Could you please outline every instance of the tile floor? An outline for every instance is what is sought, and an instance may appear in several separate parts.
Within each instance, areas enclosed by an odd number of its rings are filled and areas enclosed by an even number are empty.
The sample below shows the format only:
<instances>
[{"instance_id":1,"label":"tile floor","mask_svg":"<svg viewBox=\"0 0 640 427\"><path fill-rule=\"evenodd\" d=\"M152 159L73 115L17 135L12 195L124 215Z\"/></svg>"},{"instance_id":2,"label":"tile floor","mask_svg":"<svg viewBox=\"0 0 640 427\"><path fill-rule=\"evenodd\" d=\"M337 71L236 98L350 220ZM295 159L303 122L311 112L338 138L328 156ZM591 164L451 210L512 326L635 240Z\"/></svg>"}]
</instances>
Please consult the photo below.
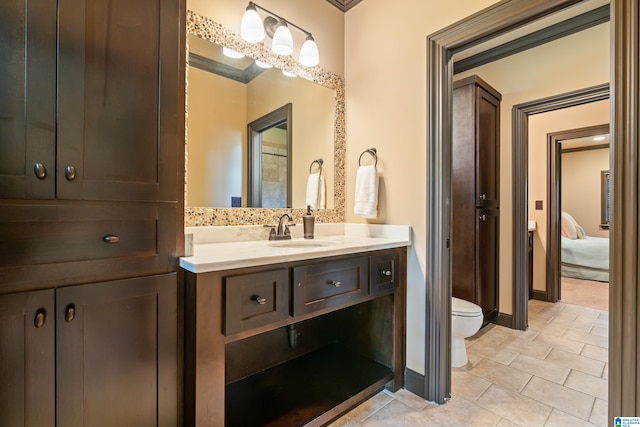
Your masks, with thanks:
<instances>
[{"instance_id":1,"label":"tile floor","mask_svg":"<svg viewBox=\"0 0 640 427\"><path fill-rule=\"evenodd\" d=\"M529 304L529 330L517 331L495 325L489 325L467 341L469 365L452 371L452 399L445 405L440 406L426 401L403 389L394 394L383 390L333 423L329 427L420 426L607 426L608 330L608 312L562 303L553 304L532 300Z\"/></svg>"}]
</instances>

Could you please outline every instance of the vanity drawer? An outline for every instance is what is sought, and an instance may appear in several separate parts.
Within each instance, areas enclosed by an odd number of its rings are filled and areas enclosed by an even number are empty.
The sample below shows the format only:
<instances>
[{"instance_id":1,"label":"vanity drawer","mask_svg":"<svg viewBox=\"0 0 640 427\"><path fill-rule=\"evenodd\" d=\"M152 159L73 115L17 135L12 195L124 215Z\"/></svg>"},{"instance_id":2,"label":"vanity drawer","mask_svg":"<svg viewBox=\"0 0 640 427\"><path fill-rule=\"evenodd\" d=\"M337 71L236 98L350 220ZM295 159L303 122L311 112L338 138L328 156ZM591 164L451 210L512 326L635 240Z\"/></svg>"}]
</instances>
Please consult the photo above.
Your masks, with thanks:
<instances>
[{"instance_id":1,"label":"vanity drawer","mask_svg":"<svg viewBox=\"0 0 640 427\"><path fill-rule=\"evenodd\" d=\"M392 252L371 255L369 263L370 269L370 275L369 279L370 283L370 288L369 290L372 295L388 292L396 288L399 284L399 255L396 251Z\"/></svg>"},{"instance_id":2,"label":"vanity drawer","mask_svg":"<svg viewBox=\"0 0 640 427\"><path fill-rule=\"evenodd\" d=\"M293 309L294 315L300 315L318 310L347 304L357 299L368 295L368 261L366 256L362 256L338 261L333 261L294 268L293 277Z\"/></svg>"},{"instance_id":3,"label":"vanity drawer","mask_svg":"<svg viewBox=\"0 0 640 427\"><path fill-rule=\"evenodd\" d=\"M223 327L225 336L248 330L286 319L289 314L289 269L279 269L264 272L227 277L224 280L225 304L225 323Z\"/></svg>"}]
</instances>

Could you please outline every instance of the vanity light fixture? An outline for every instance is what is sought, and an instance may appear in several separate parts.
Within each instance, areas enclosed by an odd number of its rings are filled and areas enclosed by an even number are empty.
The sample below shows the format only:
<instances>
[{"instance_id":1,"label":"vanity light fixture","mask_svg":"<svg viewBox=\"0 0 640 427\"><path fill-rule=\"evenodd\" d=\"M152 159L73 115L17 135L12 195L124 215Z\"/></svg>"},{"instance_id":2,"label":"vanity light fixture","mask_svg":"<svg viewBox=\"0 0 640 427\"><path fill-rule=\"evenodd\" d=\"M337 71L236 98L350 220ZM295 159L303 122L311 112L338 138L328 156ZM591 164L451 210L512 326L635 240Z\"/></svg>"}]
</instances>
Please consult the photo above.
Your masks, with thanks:
<instances>
[{"instance_id":1,"label":"vanity light fixture","mask_svg":"<svg viewBox=\"0 0 640 427\"><path fill-rule=\"evenodd\" d=\"M306 38L300 50L299 61L303 66L314 66L319 64L319 53L317 45L311 33L270 11L260 6L253 2L249 2L241 22L241 36L246 42L255 43L263 40L266 33L273 39L271 49L275 53L281 55L289 55L293 53L293 40L289 26L291 26L306 34ZM260 9L269 15L262 22L256 9Z\"/></svg>"},{"instance_id":2,"label":"vanity light fixture","mask_svg":"<svg viewBox=\"0 0 640 427\"><path fill-rule=\"evenodd\" d=\"M298 76L294 73L284 70L282 70L282 74L288 77L296 77Z\"/></svg>"},{"instance_id":3,"label":"vanity light fixture","mask_svg":"<svg viewBox=\"0 0 640 427\"><path fill-rule=\"evenodd\" d=\"M268 63L259 60L255 60L255 64L260 67L265 69L272 68L272 65Z\"/></svg>"}]
</instances>

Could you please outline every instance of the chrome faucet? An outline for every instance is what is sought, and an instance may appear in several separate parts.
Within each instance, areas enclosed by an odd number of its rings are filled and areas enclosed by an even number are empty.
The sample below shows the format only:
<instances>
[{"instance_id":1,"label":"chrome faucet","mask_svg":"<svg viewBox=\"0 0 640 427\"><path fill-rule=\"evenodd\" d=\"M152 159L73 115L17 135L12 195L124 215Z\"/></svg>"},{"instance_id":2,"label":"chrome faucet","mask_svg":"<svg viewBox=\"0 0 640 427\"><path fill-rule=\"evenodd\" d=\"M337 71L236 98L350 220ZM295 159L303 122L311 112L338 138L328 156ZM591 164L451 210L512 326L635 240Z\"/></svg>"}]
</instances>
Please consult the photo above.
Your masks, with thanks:
<instances>
[{"instance_id":1,"label":"chrome faucet","mask_svg":"<svg viewBox=\"0 0 640 427\"><path fill-rule=\"evenodd\" d=\"M291 215L286 213L279 218L276 232L275 225L265 225L265 227L272 227L269 235L269 240L290 240L291 238L289 227L294 226L293 219ZM289 222L288 224L283 223L285 218L287 218Z\"/></svg>"}]
</instances>

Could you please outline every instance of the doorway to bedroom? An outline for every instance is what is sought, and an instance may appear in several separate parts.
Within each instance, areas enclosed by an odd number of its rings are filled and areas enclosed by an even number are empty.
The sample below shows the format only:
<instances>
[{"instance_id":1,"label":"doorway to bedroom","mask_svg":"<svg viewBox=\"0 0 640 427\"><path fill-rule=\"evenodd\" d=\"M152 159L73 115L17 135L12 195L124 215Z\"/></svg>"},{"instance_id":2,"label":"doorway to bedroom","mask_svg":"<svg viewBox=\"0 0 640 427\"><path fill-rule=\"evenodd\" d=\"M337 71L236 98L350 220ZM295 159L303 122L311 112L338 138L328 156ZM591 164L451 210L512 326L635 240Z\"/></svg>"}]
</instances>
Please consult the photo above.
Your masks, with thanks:
<instances>
[{"instance_id":1,"label":"doorway to bedroom","mask_svg":"<svg viewBox=\"0 0 640 427\"><path fill-rule=\"evenodd\" d=\"M609 306L609 224L611 199L610 194L610 149L609 124L603 124L551 133L547 135L549 159L549 200L557 201L549 211L548 222L551 226L549 232L548 266L557 270L558 274L548 275L553 281L546 285L555 288L549 293L557 296L557 300L565 303L607 311Z\"/></svg>"}]
</instances>

